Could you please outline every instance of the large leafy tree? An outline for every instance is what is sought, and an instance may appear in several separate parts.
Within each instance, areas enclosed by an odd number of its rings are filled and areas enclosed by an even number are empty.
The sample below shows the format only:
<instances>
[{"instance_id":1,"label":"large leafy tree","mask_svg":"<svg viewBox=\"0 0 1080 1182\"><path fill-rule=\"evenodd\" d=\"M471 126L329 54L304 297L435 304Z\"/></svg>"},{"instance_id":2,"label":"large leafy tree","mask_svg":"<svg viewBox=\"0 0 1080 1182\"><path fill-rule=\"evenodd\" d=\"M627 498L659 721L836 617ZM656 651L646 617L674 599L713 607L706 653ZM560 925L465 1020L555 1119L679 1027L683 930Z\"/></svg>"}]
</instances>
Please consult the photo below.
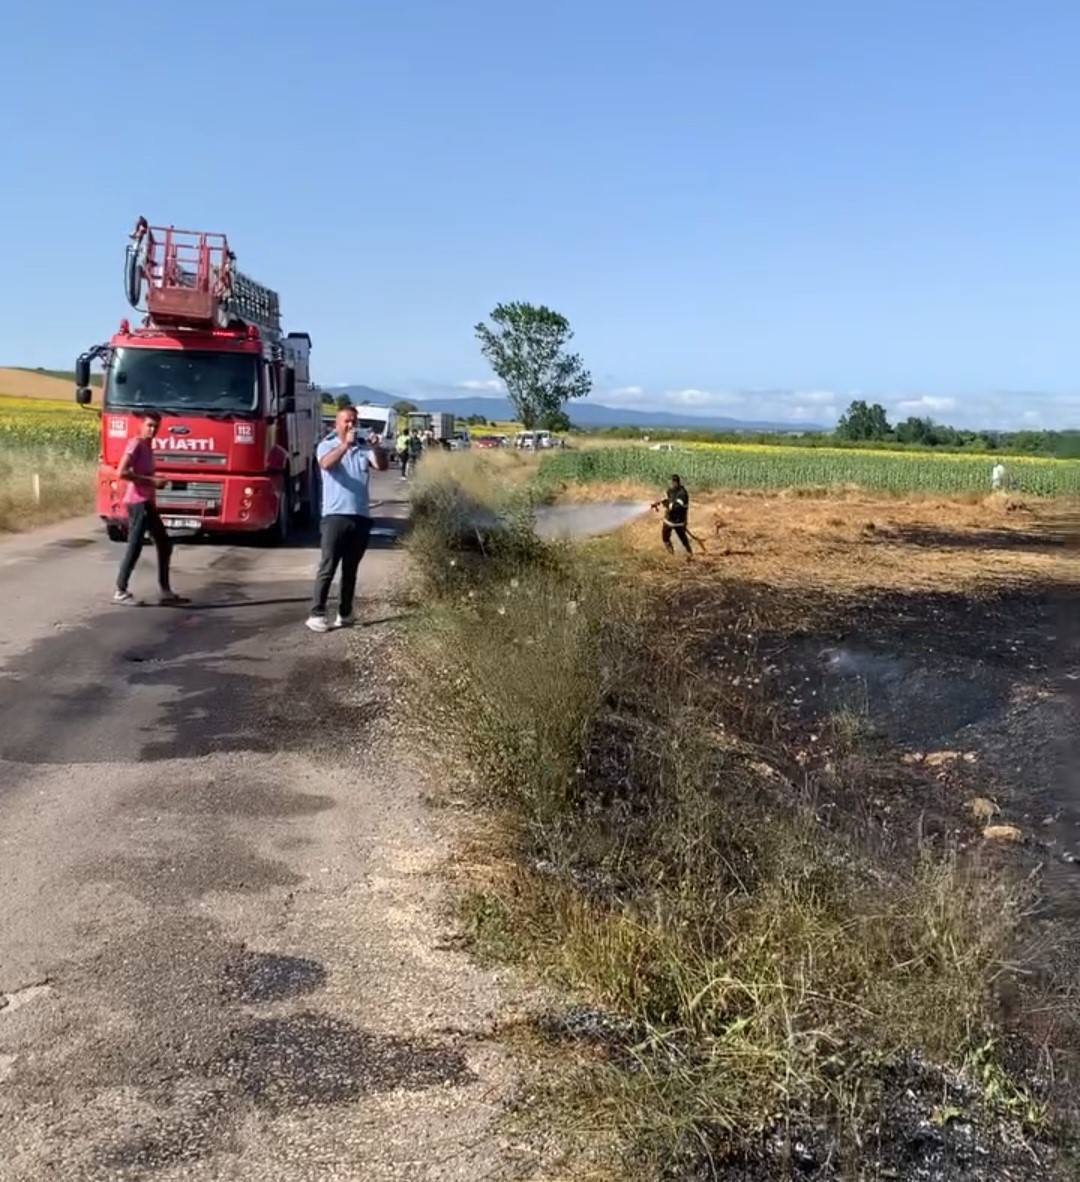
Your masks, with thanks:
<instances>
[{"instance_id":1,"label":"large leafy tree","mask_svg":"<svg viewBox=\"0 0 1080 1182\"><path fill-rule=\"evenodd\" d=\"M496 374L503 382L518 418L526 429L532 429L544 422L553 420L569 400L587 395L593 386L591 376L578 354L569 352L567 347L573 336L568 319L543 305L513 302L496 306L489 317L490 323L481 322L474 327L482 352Z\"/></svg>"},{"instance_id":2,"label":"large leafy tree","mask_svg":"<svg viewBox=\"0 0 1080 1182\"><path fill-rule=\"evenodd\" d=\"M836 431L837 438L853 441L868 441L883 440L890 437L892 429L888 421L885 409L879 404L868 405L864 400L856 400L851 403L848 409L839 421Z\"/></svg>"}]
</instances>

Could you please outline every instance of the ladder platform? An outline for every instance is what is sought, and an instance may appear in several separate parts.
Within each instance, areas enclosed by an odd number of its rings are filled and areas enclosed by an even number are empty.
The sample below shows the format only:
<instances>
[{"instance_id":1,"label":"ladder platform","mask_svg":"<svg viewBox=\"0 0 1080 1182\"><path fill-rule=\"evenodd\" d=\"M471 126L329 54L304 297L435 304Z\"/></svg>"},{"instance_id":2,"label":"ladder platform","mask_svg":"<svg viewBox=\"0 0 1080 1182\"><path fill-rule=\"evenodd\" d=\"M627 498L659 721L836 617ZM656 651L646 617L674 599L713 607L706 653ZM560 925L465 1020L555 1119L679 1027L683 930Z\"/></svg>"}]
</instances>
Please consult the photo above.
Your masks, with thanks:
<instances>
[{"instance_id":1,"label":"ladder platform","mask_svg":"<svg viewBox=\"0 0 1080 1182\"><path fill-rule=\"evenodd\" d=\"M236 325L253 326L274 339L282 337L279 294L238 271L234 267L235 257L224 234L181 230L174 227L152 227L140 217L128 248L128 298L136 306L145 284L146 309L153 321L162 326L225 329Z\"/></svg>"}]
</instances>

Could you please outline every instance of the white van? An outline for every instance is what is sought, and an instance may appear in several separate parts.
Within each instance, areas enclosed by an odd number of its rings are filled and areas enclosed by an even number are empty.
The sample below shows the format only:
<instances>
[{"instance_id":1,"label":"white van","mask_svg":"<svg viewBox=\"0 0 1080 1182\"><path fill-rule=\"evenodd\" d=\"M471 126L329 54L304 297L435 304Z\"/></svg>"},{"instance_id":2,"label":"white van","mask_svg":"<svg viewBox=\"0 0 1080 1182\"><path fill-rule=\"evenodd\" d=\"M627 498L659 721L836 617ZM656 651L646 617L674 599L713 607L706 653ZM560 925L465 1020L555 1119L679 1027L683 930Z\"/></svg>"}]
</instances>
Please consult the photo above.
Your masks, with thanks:
<instances>
[{"instance_id":1,"label":"white van","mask_svg":"<svg viewBox=\"0 0 1080 1182\"><path fill-rule=\"evenodd\" d=\"M358 427L362 435L377 433L388 448L393 449L398 429L398 414L394 408L370 405L357 405Z\"/></svg>"}]
</instances>

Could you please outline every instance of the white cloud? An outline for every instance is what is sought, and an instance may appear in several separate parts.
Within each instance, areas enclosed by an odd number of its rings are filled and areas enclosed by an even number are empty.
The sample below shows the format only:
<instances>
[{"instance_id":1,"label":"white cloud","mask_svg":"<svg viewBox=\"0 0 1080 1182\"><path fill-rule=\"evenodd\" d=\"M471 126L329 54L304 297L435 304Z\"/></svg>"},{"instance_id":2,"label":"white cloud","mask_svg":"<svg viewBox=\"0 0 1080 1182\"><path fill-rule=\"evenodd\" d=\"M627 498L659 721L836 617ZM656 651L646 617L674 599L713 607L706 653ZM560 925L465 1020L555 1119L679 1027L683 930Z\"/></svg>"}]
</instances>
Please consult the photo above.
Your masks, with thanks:
<instances>
[{"instance_id":1,"label":"white cloud","mask_svg":"<svg viewBox=\"0 0 1080 1182\"><path fill-rule=\"evenodd\" d=\"M498 379L471 379L456 383L454 388L460 390L476 393L499 393L503 391L503 383Z\"/></svg>"},{"instance_id":2,"label":"white cloud","mask_svg":"<svg viewBox=\"0 0 1080 1182\"><path fill-rule=\"evenodd\" d=\"M809 391L793 391L787 396L789 400L798 403L803 410L807 406L824 406L829 407L834 406L837 400L837 394L833 391L817 390Z\"/></svg>"},{"instance_id":3,"label":"white cloud","mask_svg":"<svg viewBox=\"0 0 1080 1182\"><path fill-rule=\"evenodd\" d=\"M711 391L694 388L664 391L664 399L679 406L690 408L706 408L718 406L742 404L744 397L741 393L722 391Z\"/></svg>"},{"instance_id":4,"label":"white cloud","mask_svg":"<svg viewBox=\"0 0 1080 1182\"><path fill-rule=\"evenodd\" d=\"M957 407L956 399L949 397L924 396L917 399L911 399L900 401L895 404L897 410L916 415L922 413L951 411Z\"/></svg>"},{"instance_id":5,"label":"white cloud","mask_svg":"<svg viewBox=\"0 0 1080 1182\"><path fill-rule=\"evenodd\" d=\"M631 385L606 389L594 389L587 400L599 404L620 407L637 407L648 398L644 387Z\"/></svg>"},{"instance_id":6,"label":"white cloud","mask_svg":"<svg viewBox=\"0 0 1080 1182\"><path fill-rule=\"evenodd\" d=\"M801 405L795 405L786 409L785 416L788 420L794 423L823 423L828 426L830 421L837 418L835 407L818 405L811 406ZM769 418L768 413L758 417Z\"/></svg>"}]
</instances>

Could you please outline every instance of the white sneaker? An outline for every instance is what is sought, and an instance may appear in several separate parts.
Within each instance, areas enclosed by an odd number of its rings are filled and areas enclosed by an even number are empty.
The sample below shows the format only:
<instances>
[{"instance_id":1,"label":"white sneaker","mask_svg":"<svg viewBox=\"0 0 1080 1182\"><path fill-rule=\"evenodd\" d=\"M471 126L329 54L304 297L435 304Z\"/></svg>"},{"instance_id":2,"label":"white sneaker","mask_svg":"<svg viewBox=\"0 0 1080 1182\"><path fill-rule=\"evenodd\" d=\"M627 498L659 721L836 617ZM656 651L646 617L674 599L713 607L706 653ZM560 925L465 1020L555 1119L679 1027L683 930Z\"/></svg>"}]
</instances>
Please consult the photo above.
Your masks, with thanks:
<instances>
[{"instance_id":1,"label":"white sneaker","mask_svg":"<svg viewBox=\"0 0 1080 1182\"><path fill-rule=\"evenodd\" d=\"M329 632L330 628L325 616L311 615L305 622L307 628L314 632L321 633Z\"/></svg>"},{"instance_id":2,"label":"white sneaker","mask_svg":"<svg viewBox=\"0 0 1080 1182\"><path fill-rule=\"evenodd\" d=\"M336 617L334 627L337 628L348 628L353 626L355 618L353 614L343 615L339 612Z\"/></svg>"}]
</instances>

